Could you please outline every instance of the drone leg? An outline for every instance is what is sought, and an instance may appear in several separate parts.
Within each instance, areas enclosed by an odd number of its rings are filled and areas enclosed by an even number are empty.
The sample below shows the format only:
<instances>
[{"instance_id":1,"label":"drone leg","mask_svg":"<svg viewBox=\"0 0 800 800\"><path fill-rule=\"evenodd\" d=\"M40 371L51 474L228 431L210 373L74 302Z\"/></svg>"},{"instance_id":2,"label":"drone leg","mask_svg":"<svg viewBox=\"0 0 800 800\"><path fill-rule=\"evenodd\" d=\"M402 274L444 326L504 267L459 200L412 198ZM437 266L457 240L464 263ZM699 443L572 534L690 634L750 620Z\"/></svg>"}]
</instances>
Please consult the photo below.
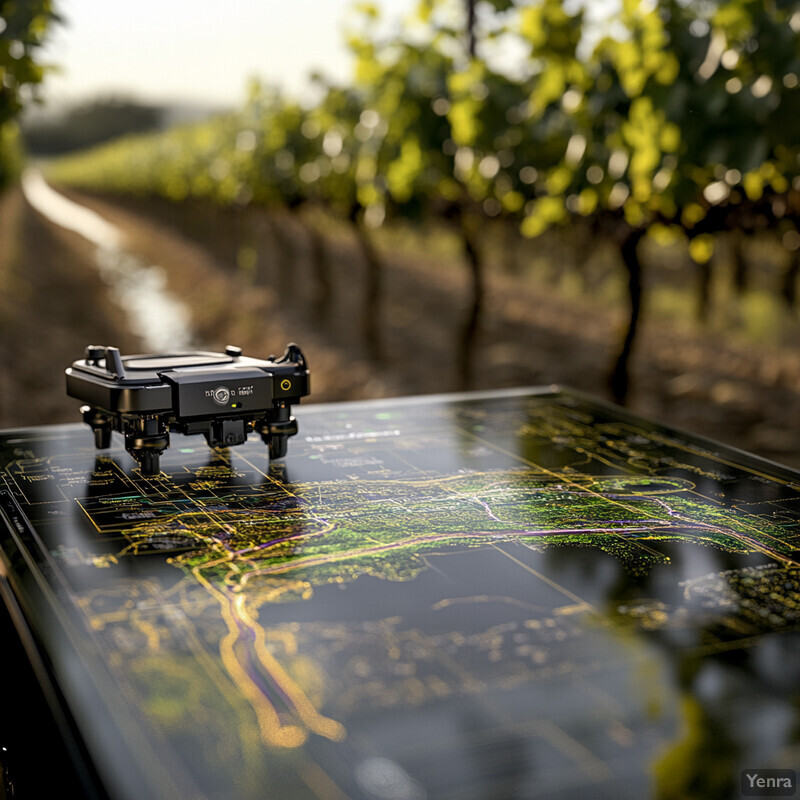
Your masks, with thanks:
<instances>
[{"instance_id":1,"label":"drone leg","mask_svg":"<svg viewBox=\"0 0 800 800\"><path fill-rule=\"evenodd\" d=\"M270 459L276 459L284 457L286 455L288 442L288 436L281 434L273 434L269 443L269 453Z\"/></svg>"},{"instance_id":2,"label":"drone leg","mask_svg":"<svg viewBox=\"0 0 800 800\"><path fill-rule=\"evenodd\" d=\"M159 474L160 470L159 460L160 456L169 446L169 435L165 433L139 436L135 435L126 435L125 443L126 449L129 453L139 464L142 475L150 477Z\"/></svg>"},{"instance_id":3,"label":"drone leg","mask_svg":"<svg viewBox=\"0 0 800 800\"><path fill-rule=\"evenodd\" d=\"M88 424L93 430L96 449L108 449L111 443L112 425L112 419L89 406L81 407L84 422Z\"/></svg>"},{"instance_id":4,"label":"drone leg","mask_svg":"<svg viewBox=\"0 0 800 800\"><path fill-rule=\"evenodd\" d=\"M111 437L112 431L110 425L93 428L96 449L108 449L111 444Z\"/></svg>"},{"instance_id":5,"label":"drone leg","mask_svg":"<svg viewBox=\"0 0 800 800\"><path fill-rule=\"evenodd\" d=\"M148 449L148 450L141 451L141 456L139 460L142 475L147 476L157 476L160 472L159 460L160 458L160 453L156 451Z\"/></svg>"},{"instance_id":6,"label":"drone leg","mask_svg":"<svg viewBox=\"0 0 800 800\"><path fill-rule=\"evenodd\" d=\"M298 432L297 420L290 416L289 406L281 404L274 408L272 418L268 417L266 422L260 429L262 440L268 445L270 458L275 459L285 457L287 450L288 438Z\"/></svg>"}]
</instances>

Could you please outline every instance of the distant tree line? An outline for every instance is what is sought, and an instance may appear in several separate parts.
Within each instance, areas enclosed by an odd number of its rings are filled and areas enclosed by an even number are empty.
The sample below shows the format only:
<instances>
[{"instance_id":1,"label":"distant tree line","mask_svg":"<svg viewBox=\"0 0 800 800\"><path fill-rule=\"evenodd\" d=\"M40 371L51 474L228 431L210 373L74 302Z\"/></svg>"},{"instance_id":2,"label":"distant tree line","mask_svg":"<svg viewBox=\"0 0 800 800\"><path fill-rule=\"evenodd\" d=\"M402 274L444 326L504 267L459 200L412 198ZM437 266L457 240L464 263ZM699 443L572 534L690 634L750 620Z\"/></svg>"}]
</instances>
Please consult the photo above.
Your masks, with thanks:
<instances>
[{"instance_id":1,"label":"distant tree line","mask_svg":"<svg viewBox=\"0 0 800 800\"><path fill-rule=\"evenodd\" d=\"M118 97L94 99L59 113L23 121L21 125L22 138L26 152L32 156L55 156L91 147L126 134L146 132L163 129L170 113L167 108Z\"/></svg>"}]
</instances>

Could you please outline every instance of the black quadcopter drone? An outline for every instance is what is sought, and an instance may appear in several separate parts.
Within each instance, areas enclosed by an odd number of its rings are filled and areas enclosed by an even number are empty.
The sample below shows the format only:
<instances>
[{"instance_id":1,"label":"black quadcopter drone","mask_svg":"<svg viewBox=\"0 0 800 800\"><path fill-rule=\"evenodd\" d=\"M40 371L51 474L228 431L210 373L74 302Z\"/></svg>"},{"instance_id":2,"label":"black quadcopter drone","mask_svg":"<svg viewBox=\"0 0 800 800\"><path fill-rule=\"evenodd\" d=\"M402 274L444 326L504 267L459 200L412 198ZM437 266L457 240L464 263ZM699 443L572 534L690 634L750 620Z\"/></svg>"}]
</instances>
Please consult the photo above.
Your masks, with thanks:
<instances>
[{"instance_id":1,"label":"black quadcopter drone","mask_svg":"<svg viewBox=\"0 0 800 800\"><path fill-rule=\"evenodd\" d=\"M83 419L93 430L97 449L109 448L113 430L123 433L126 449L139 464L143 475L152 476L159 474L159 456L170 445L169 432L203 434L212 448L242 444L250 432L257 431L269 449L270 458L280 458L286 454L288 438L297 433L297 422L291 415L290 406L309 394L309 371L301 349L292 342L280 358L272 356L265 360L242 356L241 347L227 346L224 353L204 352L121 356L118 348L92 345L86 348L84 359L76 361L66 370L67 394L86 403L81 409Z\"/></svg>"}]
</instances>

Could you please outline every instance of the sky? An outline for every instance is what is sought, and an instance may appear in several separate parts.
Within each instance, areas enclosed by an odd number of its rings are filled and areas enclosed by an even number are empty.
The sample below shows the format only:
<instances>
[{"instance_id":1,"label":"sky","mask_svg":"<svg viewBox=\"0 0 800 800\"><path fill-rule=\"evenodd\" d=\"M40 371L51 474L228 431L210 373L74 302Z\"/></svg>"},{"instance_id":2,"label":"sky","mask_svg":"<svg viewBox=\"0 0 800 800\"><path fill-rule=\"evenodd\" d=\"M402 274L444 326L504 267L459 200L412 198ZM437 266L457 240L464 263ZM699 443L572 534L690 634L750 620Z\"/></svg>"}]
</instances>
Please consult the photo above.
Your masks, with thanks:
<instances>
[{"instance_id":1,"label":"sky","mask_svg":"<svg viewBox=\"0 0 800 800\"><path fill-rule=\"evenodd\" d=\"M302 101L315 99L308 75L317 70L337 82L348 82L353 67L344 42L344 32L353 15L355 0L55 0L56 11L66 20L52 28L41 60L57 67L59 72L48 75L42 93L49 106L78 102L111 94L162 104L176 104L215 109L239 106L244 101L249 80L254 77L279 86ZM372 0L380 9L387 27L400 22L414 10L419 0ZM608 17L620 0L565 0L565 7L583 7L594 23ZM451 0L454 8L460 10L463 0Z\"/></svg>"},{"instance_id":2,"label":"sky","mask_svg":"<svg viewBox=\"0 0 800 800\"><path fill-rule=\"evenodd\" d=\"M341 81L350 76L351 65L342 34L354 3L350 0L121 0L56 0L56 9L66 23L54 27L41 59L60 68L60 74L49 74L43 90L44 98L58 102L75 102L100 94L121 93L146 101L225 107L242 103L249 78L255 76L283 87L291 94L299 96L308 91L308 74L314 69ZM400 19L414 7L414 0L378 0L387 18Z\"/></svg>"}]
</instances>

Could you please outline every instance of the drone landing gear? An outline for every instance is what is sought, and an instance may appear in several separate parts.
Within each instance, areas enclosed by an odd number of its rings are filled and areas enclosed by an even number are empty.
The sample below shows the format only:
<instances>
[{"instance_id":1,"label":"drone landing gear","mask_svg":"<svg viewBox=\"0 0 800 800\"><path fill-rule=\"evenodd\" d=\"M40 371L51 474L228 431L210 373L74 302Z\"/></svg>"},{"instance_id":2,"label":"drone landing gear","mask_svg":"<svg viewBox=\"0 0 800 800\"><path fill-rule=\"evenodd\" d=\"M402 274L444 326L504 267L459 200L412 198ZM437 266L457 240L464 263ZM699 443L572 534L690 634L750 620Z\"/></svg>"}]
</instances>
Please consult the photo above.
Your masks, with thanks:
<instances>
[{"instance_id":1,"label":"drone landing gear","mask_svg":"<svg viewBox=\"0 0 800 800\"><path fill-rule=\"evenodd\" d=\"M289 437L295 435L298 430L297 422L290 414L290 409L288 405L281 403L274 407L271 417L265 420L259 429L263 443L268 445L270 459L277 459L285 456Z\"/></svg>"},{"instance_id":2,"label":"drone landing gear","mask_svg":"<svg viewBox=\"0 0 800 800\"><path fill-rule=\"evenodd\" d=\"M159 461L160 455L169 447L170 438L165 429L165 425L156 417L145 417L129 420L125 432L125 448L139 464L143 476L154 476L160 473Z\"/></svg>"},{"instance_id":3,"label":"drone landing gear","mask_svg":"<svg viewBox=\"0 0 800 800\"><path fill-rule=\"evenodd\" d=\"M124 432L126 449L140 465L142 475L150 477L160 474L159 458L162 453L168 448L170 443L169 434L162 430L163 425L158 418L136 418L129 420ZM115 417L89 406L83 406L81 410L84 422L88 424L93 431L96 449L108 449L111 444L111 436L114 429Z\"/></svg>"},{"instance_id":4,"label":"drone landing gear","mask_svg":"<svg viewBox=\"0 0 800 800\"><path fill-rule=\"evenodd\" d=\"M139 464L142 475L150 477L160 474L160 456L169 446L169 434L164 434L159 436L139 438L126 436L126 449Z\"/></svg>"},{"instance_id":5,"label":"drone landing gear","mask_svg":"<svg viewBox=\"0 0 800 800\"><path fill-rule=\"evenodd\" d=\"M84 422L89 425L93 432L94 436L96 449L108 449L111 444L111 436L113 429L113 418L106 415L96 409L89 406L82 406L80 410L82 414Z\"/></svg>"}]
</instances>

